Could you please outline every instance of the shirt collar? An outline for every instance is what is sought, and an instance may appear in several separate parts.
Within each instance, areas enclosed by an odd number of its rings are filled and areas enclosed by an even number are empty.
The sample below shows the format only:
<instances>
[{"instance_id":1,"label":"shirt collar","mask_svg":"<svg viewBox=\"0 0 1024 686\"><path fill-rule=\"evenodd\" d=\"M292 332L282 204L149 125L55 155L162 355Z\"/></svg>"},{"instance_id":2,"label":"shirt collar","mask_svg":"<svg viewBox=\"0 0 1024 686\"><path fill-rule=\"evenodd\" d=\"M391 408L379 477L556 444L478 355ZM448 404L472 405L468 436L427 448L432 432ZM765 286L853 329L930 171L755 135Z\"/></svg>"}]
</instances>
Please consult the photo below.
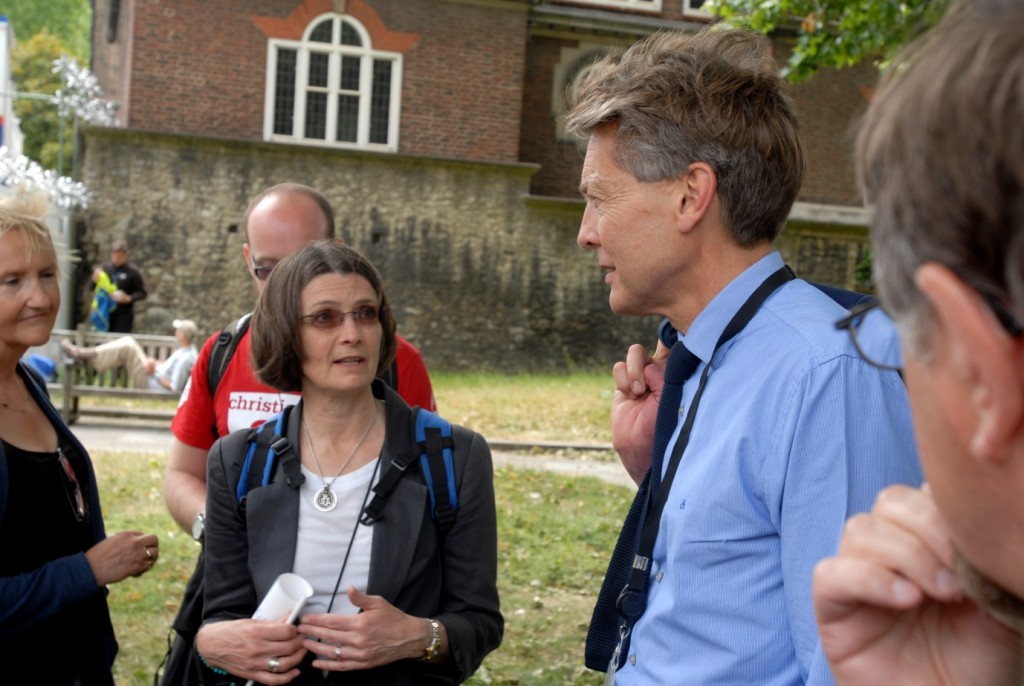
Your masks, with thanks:
<instances>
[{"instance_id":1,"label":"shirt collar","mask_svg":"<svg viewBox=\"0 0 1024 686\"><path fill-rule=\"evenodd\" d=\"M749 267L736 277L709 302L694 320L685 335L680 334L679 338L693 354L697 355L704 363L709 363L714 353L718 340L733 317L762 282L772 274L784 266L784 262L779 251L772 251Z\"/></svg>"}]
</instances>

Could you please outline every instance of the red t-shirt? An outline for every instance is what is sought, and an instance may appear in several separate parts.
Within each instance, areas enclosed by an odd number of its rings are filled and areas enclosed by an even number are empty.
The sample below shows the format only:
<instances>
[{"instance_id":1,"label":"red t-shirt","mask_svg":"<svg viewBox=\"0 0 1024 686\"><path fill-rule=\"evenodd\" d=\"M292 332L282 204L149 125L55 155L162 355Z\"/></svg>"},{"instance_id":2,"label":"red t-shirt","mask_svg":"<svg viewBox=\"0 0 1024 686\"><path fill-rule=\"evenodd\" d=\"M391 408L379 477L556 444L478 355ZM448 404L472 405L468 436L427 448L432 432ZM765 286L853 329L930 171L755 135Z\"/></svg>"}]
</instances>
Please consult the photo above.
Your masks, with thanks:
<instances>
[{"instance_id":1,"label":"red t-shirt","mask_svg":"<svg viewBox=\"0 0 1024 686\"><path fill-rule=\"evenodd\" d=\"M219 334L214 334L205 342L182 394L171 428L174 436L187 445L208 450L217 438L236 430L258 426L288 405L296 404L300 396L295 393L283 393L261 383L255 378L250 362L250 337L247 329L243 334L218 386L215 398L210 396L207 374L212 350ZM397 336L396 360L399 395L411 406L419 406L432 411L437 411L432 388L425 364L419 351L401 336Z\"/></svg>"}]
</instances>

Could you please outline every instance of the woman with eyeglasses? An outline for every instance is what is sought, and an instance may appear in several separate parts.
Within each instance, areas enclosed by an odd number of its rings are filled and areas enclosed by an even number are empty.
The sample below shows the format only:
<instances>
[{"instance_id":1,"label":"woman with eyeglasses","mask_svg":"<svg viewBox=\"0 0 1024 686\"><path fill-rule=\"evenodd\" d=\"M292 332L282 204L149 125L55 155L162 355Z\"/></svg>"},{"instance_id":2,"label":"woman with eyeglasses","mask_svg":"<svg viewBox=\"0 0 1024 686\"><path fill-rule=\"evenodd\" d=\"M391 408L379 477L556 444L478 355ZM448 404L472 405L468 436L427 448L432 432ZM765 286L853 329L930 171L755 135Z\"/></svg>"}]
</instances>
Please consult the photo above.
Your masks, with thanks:
<instances>
[{"instance_id":1,"label":"woman with eyeglasses","mask_svg":"<svg viewBox=\"0 0 1024 686\"><path fill-rule=\"evenodd\" d=\"M130 530L106 537L91 460L49 401L44 384L20 360L29 347L47 343L60 305L57 256L49 231L40 219L44 206L13 198L0 202L0 552L0 662L6 675L17 673L34 675L31 682L65 686L113 685L112 668L117 649L106 600L106 585L148 572L158 557L158 537Z\"/></svg>"},{"instance_id":2,"label":"woman with eyeglasses","mask_svg":"<svg viewBox=\"0 0 1024 686\"><path fill-rule=\"evenodd\" d=\"M411 432L413 409L376 378L389 365L395 350L395 320L376 269L355 249L329 240L315 242L275 265L252 318L252 363L258 379L282 392L301 391L302 399L281 421L279 434L288 440L263 480L239 497L252 431L238 431L218 441L210 451L205 532L206 577L204 622L195 644L208 683L313 684L407 685L463 683L479 666L485 655L499 645L503 630L496 585L496 524L490 451L482 436L462 427L453 426L453 471L459 501L454 523L444 531L431 517L430 491L416 458L403 472L392 461L418 454ZM250 619L278 576L287 571L303 577L314 588L297 624ZM378 520L369 524L364 516L377 484L395 478L395 484Z\"/></svg>"}]
</instances>

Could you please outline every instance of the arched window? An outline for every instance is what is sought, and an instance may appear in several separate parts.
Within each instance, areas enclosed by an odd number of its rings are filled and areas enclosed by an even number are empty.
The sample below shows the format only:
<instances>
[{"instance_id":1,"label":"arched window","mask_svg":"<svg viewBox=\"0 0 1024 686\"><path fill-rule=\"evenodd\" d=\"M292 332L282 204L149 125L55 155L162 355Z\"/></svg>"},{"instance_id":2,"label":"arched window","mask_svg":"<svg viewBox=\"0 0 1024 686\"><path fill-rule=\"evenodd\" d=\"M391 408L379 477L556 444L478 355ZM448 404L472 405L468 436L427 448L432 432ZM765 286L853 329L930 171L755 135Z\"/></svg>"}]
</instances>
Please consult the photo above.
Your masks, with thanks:
<instances>
[{"instance_id":1,"label":"arched window","mask_svg":"<svg viewBox=\"0 0 1024 686\"><path fill-rule=\"evenodd\" d=\"M330 13L316 18L307 27L301 41L270 39L268 50L267 93L264 133L267 140L339 147L352 147L397 151L402 57L400 53L373 50L369 34L359 22L350 16Z\"/></svg>"}]
</instances>

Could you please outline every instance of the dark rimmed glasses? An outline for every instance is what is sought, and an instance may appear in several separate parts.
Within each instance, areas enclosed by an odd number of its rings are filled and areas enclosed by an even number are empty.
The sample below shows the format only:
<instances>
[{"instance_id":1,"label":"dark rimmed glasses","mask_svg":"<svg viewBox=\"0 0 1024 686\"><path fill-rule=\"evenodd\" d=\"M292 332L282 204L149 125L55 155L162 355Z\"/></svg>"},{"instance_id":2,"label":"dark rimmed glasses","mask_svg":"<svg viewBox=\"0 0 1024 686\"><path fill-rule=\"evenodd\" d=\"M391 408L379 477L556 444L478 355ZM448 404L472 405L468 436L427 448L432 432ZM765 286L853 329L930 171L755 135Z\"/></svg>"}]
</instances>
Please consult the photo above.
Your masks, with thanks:
<instances>
[{"instance_id":1,"label":"dark rimmed glasses","mask_svg":"<svg viewBox=\"0 0 1024 686\"><path fill-rule=\"evenodd\" d=\"M265 281L276 266L277 262L267 265L257 265L254 258L250 253L250 263L254 274L257 279L261 281Z\"/></svg>"},{"instance_id":2,"label":"dark rimmed glasses","mask_svg":"<svg viewBox=\"0 0 1024 686\"><path fill-rule=\"evenodd\" d=\"M848 330L854 345L861 357L870 364L881 369L897 371L901 371L903 366L902 353L898 336L894 334L895 324L882 307L880 301L875 298L868 298L851 309L847 315L835 323L836 330Z\"/></svg>"},{"instance_id":3,"label":"dark rimmed glasses","mask_svg":"<svg viewBox=\"0 0 1024 686\"><path fill-rule=\"evenodd\" d=\"M63 469L65 491L70 505L74 513L77 522L81 522L85 519L86 513L86 506L81 487L73 468L70 462L64 454L62 450L58 447L57 451L58 461Z\"/></svg>"},{"instance_id":4,"label":"dark rimmed glasses","mask_svg":"<svg viewBox=\"0 0 1024 686\"><path fill-rule=\"evenodd\" d=\"M853 307L847 315L835 323L836 329L848 331L859 354L870 364L881 369L902 371L903 360L899 337L893 334L895 323L876 298L870 298ZM979 290L980 294L1004 330L1012 337L1016 338L1024 334L1024 327L1000 299L990 294Z\"/></svg>"},{"instance_id":5,"label":"dark rimmed glasses","mask_svg":"<svg viewBox=\"0 0 1024 686\"><path fill-rule=\"evenodd\" d=\"M351 317L358 326L370 326L378 323L382 309L376 306L366 305L353 311L347 312L332 308L326 308L299 317L300 321L304 322L317 329L332 329L342 326L347 316Z\"/></svg>"}]
</instances>

